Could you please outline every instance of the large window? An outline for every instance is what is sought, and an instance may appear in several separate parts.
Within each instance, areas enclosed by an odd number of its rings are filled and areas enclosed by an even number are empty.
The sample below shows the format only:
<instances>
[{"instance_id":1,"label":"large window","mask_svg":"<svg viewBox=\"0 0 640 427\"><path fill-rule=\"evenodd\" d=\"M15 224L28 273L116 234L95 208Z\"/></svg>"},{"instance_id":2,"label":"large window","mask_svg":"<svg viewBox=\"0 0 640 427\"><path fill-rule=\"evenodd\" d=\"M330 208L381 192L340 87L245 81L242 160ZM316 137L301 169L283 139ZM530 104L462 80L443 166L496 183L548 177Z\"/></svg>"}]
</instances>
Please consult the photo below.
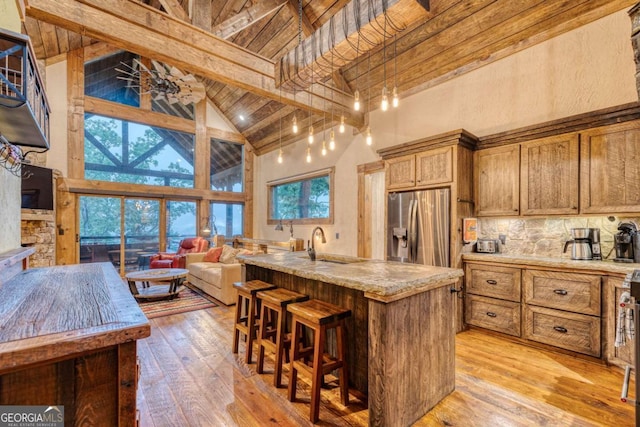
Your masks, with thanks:
<instances>
[{"instance_id":1,"label":"large window","mask_svg":"<svg viewBox=\"0 0 640 427\"><path fill-rule=\"evenodd\" d=\"M227 142L214 139L210 139L210 148L211 168L210 172L211 180L211 190L231 192L243 192L243 184L244 146L241 144Z\"/></svg>"},{"instance_id":2,"label":"large window","mask_svg":"<svg viewBox=\"0 0 640 427\"><path fill-rule=\"evenodd\" d=\"M288 178L274 182L268 183L269 205L269 212L268 223L272 224L282 219L292 220L294 223L327 224L333 223L333 181L334 169L332 168L296 177Z\"/></svg>"},{"instance_id":3,"label":"large window","mask_svg":"<svg viewBox=\"0 0 640 427\"><path fill-rule=\"evenodd\" d=\"M244 234L243 223L244 225L244 205L240 203L211 202L210 206L212 234L224 235L227 239L235 236Z\"/></svg>"},{"instance_id":4,"label":"large window","mask_svg":"<svg viewBox=\"0 0 640 427\"><path fill-rule=\"evenodd\" d=\"M190 134L93 114L85 114L85 147L84 151L86 179L188 188L194 187L194 136Z\"/></svg>"},{"instance_id":5,"label":"large window","mask_svg":"<svg viewBox=\"0 0 640 427\"><path fill-rule=\"evenodd\" d=\"M85 63L85 95L135 107L139 107L140 101L137 87L138 83L123 79L129 76L117 70L120 70L130 73L134 72L137 68L138 55L123 51L104 56Z\"/></svg>"}]
</instances>

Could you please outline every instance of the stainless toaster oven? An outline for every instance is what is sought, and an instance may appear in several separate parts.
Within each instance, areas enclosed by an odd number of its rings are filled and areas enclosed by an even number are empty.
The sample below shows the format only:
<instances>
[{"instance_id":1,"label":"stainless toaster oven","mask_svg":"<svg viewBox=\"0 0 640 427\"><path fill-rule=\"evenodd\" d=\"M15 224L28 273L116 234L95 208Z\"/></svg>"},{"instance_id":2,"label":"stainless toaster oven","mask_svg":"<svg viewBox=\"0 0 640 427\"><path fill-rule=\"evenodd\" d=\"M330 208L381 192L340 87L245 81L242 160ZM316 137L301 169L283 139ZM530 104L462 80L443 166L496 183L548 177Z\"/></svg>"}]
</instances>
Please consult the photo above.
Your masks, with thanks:
<instances>
[{"instance_id":1,"label":"stainless toaster oven","mask_svg":"<svg viewBox=\"0 0 640 427\"><path fill-rule=\"evenodd\" d=\"M498 239L477 239L477 247L476 251L480 253L500 253L500 243Z\"/></svg>"}]
</instances>

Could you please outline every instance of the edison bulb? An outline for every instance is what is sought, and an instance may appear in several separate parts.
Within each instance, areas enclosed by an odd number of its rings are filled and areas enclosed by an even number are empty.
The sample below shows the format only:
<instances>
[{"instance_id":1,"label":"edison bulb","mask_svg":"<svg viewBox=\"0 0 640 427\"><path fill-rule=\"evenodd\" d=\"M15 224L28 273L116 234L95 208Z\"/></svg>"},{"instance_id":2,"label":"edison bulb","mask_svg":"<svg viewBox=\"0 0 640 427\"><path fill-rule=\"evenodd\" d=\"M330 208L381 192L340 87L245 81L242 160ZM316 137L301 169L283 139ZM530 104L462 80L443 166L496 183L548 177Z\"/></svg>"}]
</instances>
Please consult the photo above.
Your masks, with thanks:
<instances>
[{"instance_id":1,"label":"edison bulb","mask_svg":"<svg viewBox=\"0 0 640 427\"><path fill-rule=\"evenodd\" d=\"M326 142L323 140L322 144L322 148L321 152L322 156L326 156L327 152L326 146Z\"/></svg>"},{"instance_id":2,"label":"edison bulb","mask_svg":"<svg viewBox=\"0 0 640 427\"><path fill-rule=\"evenodd\" d=\"M381 110L383 111L387 111L388 109L388 102L387 89L385 85L382 90L381 106Z\"/></svg>"},{"instance_id":3,"label":"edison bulb","mask_svg":"<svg viewBox=\"0 0 640 427\"><path fill-rule=\"evenodd\" d=\"M345 131L345 118L343 113L341 116L341 119L339 127L339 131L340 133L344 133Z\"/></svg>"},{"instance_id":4,"label":"edison bulb","mask_svg":"<svg viewBox=\"0 0 640 427\"><path fill-rule=\"evenodd\" d=\"M356 90L354 94L354 109L355 111L359 111L360 109L360 99L359 92L356 88Z\"/></svg>"},{"instance_id":5,"label":"edison bulb","mask_svg":"<svg viewBox=\"0 0 640 427\"><path fill-rule=\"evenodd\" d=\"M309 163L311 162L311 154L310 147L308 147L307 150L306 158L306 162Z\"/></svg>"},{"instance_id":6,"label":"edison bulb","mask_svg":"<svg viewBox=\"0 0 640 427\"><path fill-rule=\"evenodd\" d=\"M331 129L330 134L329 149L333 151L335 148L335 134L333 129Z\"/></svg>"},{"instance_id":7,"label":"edison bulb","mask_svg":"<svg viewBox=\"0 0 640 427\"><path fill-rule=\"evenodd\" d=\"M282 164L283 162L283 152L281 148L279 151L277 160L279 164Z\"/></svg>"},{"instance_id":8,"label":"edison bulb","mask_svg":"<svg viewBox=\"0 0 640 427\"><path fill-rule=\"evenodd\" d=\"M292 120L292 132L295 134L299 133L298 132L297 116L296 118L295 114Z\"/></svg>"},{"instance_id":9,"label":"edison bulb","mask_svg":"<svg viewBox=\"0 0 640 427\"><path fill-rule=\"evenodd\" d=\"M313 144L314 140L314 131L313 126L310 126L309 129L308 138L308 142L309 144Z\"/></svg>"},{"instance_id":10,"label":"edison bulb","mask_svg":"<svg viewBox=\"0 0 640 427\"><path fill-rule=\"evenodd\" d=\"M370 127L367 128L366 137L366 144L370 146L372 145L372 137Z\"/></svg>"},{"instance_id":11,"label":"edison bulb","mask_svg":"<svg viewBox=\"0 0 640 427\"><path fill-rule=\"evenodd\" d=\"M394 86L392 92L392 104L394 108L397 108L399 104L399 99L396 86Z\"/></svg>"}]
</instances>

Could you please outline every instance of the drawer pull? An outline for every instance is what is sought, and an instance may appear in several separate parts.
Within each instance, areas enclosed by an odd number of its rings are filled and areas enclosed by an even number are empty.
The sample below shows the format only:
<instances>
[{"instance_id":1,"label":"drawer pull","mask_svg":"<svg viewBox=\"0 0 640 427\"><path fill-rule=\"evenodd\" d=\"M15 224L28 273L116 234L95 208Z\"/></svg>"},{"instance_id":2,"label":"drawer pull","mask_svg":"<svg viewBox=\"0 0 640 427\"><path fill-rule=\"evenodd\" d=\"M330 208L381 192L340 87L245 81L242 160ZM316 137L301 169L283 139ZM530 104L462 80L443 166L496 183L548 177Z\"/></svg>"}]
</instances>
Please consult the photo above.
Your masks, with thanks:
<instances>
[{"instance_id":1,"label":"drawer pull","mask_svg":"<svg viewBox=\"0 0 640 427\"><path fill-rule=\"evenodd\" d=\"M493 318L497 317L497 314L493 312L487 312L486 315Z\"/></svg>"},{"instance_id":2,"label":"drawer pull","mask_svg":"<svg viewBox=\"0 0 640 427\"><path fill-rule=\"evenodd\" d=\"M554 326L553 329L558 332L565 333L566 333L569 331L565 328L560 326Z\"/></svg>"},{"instance_id":3,"label":"drawer pull","mask_svg":"<svg viewBox=\"0 0 640 427\"><path fill-rule=\"evenodd\" d=\"M568 294L568 292L566 290L562 289L555 289L553 292L556 294L560 295L564 295L563 296Z\"/></svg>"},{"instance_id":4,"label":"drawer pull","mask_svg":"<svg viewBox=\"0 0 640 427\"><path fill-rule=\"evenodd\" d=\"M492 279L487 279L486 281L488 284L495 285L497 284L497 281Z\"/></svg>"}]
</instances>

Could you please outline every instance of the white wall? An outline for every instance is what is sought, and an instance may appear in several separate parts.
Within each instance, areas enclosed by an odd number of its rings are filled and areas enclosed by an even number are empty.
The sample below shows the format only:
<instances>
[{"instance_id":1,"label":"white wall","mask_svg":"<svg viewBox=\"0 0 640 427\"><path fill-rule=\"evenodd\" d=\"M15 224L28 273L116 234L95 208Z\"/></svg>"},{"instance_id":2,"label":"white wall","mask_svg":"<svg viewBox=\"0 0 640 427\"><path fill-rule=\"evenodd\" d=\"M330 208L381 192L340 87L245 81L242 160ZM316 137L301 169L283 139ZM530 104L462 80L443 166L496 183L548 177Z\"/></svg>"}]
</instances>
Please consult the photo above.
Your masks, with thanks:
<instances>
[{"instance_id":1,"label":"white wall","mask_svg":"<svg viewBox=\"0 0 640 427\"><path fill-rule=\"evenodd\" d=\"M432 88L401 100L399 109L383 113L379 111L372 112L370 121L374 138L374 147L367 147L361 136L341 135L338 141L339 149L322 160L315 160L309 165L303 161L307 142L301 141L293 146L285 147L285 162L281 166L276 163L277 151L259 157L255 163L254 188L254 234L256 238L285 240L287 235L266 225L267 209L266 185L268 181L334 165L336 169L336 184L335 225L324 227L329 241L320 247L321 251L352 255L357 254L357 165L378 160L376 150L452 130L463 128L478 136L486 135L631 102L638 100L634 79L635 68L630 38L630 22L626 9L602 19ZM312 227L294 226L294 236L308 240ZM314 157L319 157L319 146L314 146ZM335 240L335 233L340 233L340 239Z\"/></svg>"},{"instance_id":2,"label":"white wall","mask_svg":"<svg viewBox=\"0 0 640 427\"><path fill-rule=\"evenodd\" d=\"M62 61L46 67L46 89L47 97L51 111L50 116L50 149L47 155L47 159L46 166L61 172L64 177L68 176L67 147L68 117L67 90L67 61Z\"/></svg>"}]
</instances>

